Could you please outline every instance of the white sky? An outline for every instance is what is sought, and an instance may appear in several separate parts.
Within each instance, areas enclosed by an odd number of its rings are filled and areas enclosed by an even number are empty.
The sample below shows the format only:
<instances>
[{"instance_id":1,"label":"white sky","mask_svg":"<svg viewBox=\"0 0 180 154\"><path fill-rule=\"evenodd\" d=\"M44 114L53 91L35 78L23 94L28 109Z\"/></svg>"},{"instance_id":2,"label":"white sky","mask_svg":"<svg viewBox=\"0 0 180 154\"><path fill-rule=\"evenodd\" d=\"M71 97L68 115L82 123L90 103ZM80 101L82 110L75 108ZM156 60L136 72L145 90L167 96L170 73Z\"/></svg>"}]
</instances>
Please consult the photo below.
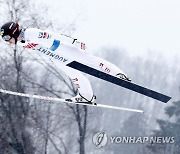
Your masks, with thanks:
<instances>
[{"instance_id":1,"label":"white sky","mask_svg":"<svg viewBox=\"0 0 180 154\"><path fill-rule=\"evenodd\" d=\"M88 48L93 50L98 49L102 47L117 47L126 49L130 54L134 55L138 55L143 54L149 50L152 50L157 52L162 53L167 56L173 55L177 54L180 58L180 0L54 0L53 3L42 1L44 3L48 3L53 13L52 19L57 20L58 23L65 22L69 23L73 20L79 15L80 15L76 23L78 26L76 32L72 35L83 40L88 43Z\"/></svg>"}]
</instances>

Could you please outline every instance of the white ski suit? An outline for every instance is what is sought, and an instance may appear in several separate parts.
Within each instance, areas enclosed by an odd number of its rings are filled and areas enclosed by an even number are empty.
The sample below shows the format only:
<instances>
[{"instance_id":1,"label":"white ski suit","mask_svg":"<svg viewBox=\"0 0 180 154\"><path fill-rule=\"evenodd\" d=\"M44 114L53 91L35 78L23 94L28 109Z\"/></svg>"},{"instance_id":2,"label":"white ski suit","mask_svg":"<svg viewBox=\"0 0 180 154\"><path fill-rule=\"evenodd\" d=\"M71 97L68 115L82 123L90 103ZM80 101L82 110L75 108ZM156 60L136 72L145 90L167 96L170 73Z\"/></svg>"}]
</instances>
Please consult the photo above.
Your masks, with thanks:
<instances>
[{"instance_id":1,"label":"white ski suit","mask_svg":"<svg viewBox=\"0 0 180 154\"><path fill-rule=\"evenodd\" d=\"M53 32L50 32L34 28L28 28L24 31L23 38L24 42L21 41L21 45L25 48L34 50L34 52L36 52L45 58L47 58L52 61L57 66L68 75L68 76L78 89L79 93L85 98L89 101L92 99L93 95L93 91L90 83L88 79L79 71L74 69L67 66L66 65L72 61L76 61L83 64L101 71L112 75L115 76L119 73L123 73L124 74L120 69L113 64L101 58L96 57L84 51L84 44L77 42L76 39L60 34L57 34Z\"/></svg>"}]
</instances>

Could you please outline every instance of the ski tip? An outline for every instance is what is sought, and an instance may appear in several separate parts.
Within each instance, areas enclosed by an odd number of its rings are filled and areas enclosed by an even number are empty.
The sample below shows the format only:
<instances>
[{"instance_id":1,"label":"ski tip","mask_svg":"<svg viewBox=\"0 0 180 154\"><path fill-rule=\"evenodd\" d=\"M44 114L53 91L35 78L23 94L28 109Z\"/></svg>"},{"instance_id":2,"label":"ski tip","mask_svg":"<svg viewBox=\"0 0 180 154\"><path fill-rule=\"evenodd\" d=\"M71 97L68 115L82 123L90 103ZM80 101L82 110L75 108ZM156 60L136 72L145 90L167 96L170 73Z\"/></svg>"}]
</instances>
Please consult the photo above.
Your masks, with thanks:
<instances>
[{"instance_id":1,"label":"ski tip","mask_svg":"<svg viewBox=\"0 0 180 154\"><path fill-rule=\"evenodd\" d=\"M166 102L166 103L172 99L172 97L168 97L168 98Z\"/></svg>"},{"instance_id":2,"label":"ski tip","mask_svg":"<svg viewBox=\"0 0 180 154\"><path fill-rule=\"evenodd\" d=\"M138 112L144 114L144 111L142 110L138 110L135 112Z\"/></svg>"},{"instance_id":3,"label":"ski tip","mask_svg":"<svg viewBox=\"0 0 180 154\"><path fill-rule=\"evenodd\" d=\"M171 99L173 97L165 96L159 100L164 103L168 103Z\"/></svg>"}]
</instances>

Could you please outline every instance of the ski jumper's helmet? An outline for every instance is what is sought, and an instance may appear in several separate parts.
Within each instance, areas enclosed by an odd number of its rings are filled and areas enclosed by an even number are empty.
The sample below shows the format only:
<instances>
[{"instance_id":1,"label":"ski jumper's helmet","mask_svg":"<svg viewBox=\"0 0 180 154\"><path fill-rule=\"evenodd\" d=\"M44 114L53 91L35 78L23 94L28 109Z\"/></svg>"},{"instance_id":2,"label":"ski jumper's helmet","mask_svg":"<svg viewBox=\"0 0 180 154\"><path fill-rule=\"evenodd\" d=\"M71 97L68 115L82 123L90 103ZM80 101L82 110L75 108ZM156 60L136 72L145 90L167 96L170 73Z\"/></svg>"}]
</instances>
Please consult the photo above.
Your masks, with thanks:
<instances>
[{"instance_id":1,"label":"ski jumper's helmet","mask_svg":"<svg viewBox=\"0 0 180 154\"><path fill-rule=\"evenodd\" d=\"M16 43L17 41L17 39L20 33L19 27L18 23L12 22L8 22L3 25L2 26L0 30L0 35L2 36L3 40L8 41L12 38L16 39L15 40Z\"/></svg>"}]
</instances>

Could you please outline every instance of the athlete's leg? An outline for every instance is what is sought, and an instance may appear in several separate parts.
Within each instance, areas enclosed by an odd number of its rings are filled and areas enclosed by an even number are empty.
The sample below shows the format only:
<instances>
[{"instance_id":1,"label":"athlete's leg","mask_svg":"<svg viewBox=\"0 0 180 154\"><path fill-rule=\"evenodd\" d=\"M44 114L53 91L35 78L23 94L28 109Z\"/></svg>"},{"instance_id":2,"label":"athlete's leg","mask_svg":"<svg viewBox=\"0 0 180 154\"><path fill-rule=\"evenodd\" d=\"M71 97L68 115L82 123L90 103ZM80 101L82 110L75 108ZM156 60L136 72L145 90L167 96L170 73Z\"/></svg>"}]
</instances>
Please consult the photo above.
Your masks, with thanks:
<instances>
[{"instance_id":1,"label":"athlete's leg","mask_svg":"<svg viewBox=\"0 0 180 154\"><path fill-rule=\"evenodd\" d=\"M93 91L91 85L89 81L82 73L77 70L71 68L64 65L60 65L59 63L58 67L64 72L66 73L71 80L75 86L78 90L79 94L88 101L91 101L92 100L94 95L93 96Z\"/></svg>"},{"instance_id":2,"label":"athlete's leg","mask_svg":"<svg viewBox=\"0 0 180 154\"><path fill-rule=\"evenodd\" d=\"M64 50L61 51L61 54L64 55L72 60L74 60L83 64L91 67L101 71L109 74L114 76L123 74L126 78L127 76L123 71L113 64L106 60L102 59L102 58L91 55L83 50L80 49L73 46L64 46Z\"/></svg>"}]
</instances>

